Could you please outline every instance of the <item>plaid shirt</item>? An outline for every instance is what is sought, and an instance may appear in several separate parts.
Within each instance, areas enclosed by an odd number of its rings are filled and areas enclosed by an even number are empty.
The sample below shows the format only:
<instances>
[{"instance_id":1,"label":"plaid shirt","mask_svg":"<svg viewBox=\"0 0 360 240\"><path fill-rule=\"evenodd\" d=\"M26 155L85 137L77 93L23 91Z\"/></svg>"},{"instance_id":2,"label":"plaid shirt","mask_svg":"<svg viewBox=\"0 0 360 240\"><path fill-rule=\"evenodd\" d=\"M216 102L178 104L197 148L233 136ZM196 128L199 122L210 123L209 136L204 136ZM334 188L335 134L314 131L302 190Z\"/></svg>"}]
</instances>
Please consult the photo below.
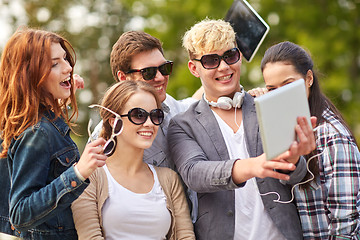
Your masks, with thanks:
<instances>
[{"instance_id":1,"label":"plaid shirt","mask_svg":"<svg viewBox=\"0 0 360 240\"><path fill-rule=\"evenodd\" d=\"M297 186L295 190L296 201L302 225L304 239L360 239L360 196L359 192L360 180L360 155L359 150L354 141L353 137L341 123L336 119L331 111L327 110L323 112L323 116L327 121L319 125L316 134L317 153L323 153L318 157L319 171L319 175L306 190L301 189Z\"/></svg>"}]
</instances>

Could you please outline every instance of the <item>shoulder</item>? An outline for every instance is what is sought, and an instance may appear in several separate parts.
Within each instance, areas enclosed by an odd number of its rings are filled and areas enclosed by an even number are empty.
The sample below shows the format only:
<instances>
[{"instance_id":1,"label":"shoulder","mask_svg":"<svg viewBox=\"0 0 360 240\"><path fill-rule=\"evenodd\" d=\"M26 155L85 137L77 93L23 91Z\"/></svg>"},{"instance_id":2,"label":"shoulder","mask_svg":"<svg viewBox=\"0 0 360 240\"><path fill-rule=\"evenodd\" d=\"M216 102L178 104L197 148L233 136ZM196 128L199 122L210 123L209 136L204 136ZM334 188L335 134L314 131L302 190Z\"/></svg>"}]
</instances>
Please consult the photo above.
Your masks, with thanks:
<instances>
[{"instance_id":1,"label":"shoulder","mask_svg":"<svg viewBox=\"0 0 360 240\"><path fill-rule=\"evenodd\" d=\"M191 97L180 100L178 100L174 99L171 95L167 94L166 93L166 98L164 101L164 102L170 109L170 113L174 115L185 111L194 103L199 101Z\"/></svg>"},{"instance_id":2,"label":"shoulder","mask_svg":"<svg viewBox=\"0 0 360 240\"><path fill-rule=\"evenodd\" d=\"M254 97L253 97L249 94L246 92L245 93L244 99L242 107L243 111L255 111L255 106Z\"/></svg>"},{"instance_id":3,"label":"shoulder","mask_svg":"<svg viewBox=\"0 0 360 240\"><path fill-rule=\"evenodd\" d=\"M318 136L322 136L325 135L328 137L339 137L348 139L352 139L353 137L352 135L344 125L340 122L338 118L333 112L329 110L325 110L322 115L324 120L323 122L319 124L317 128L317 132Z\"/></svg>"},{"instance_id":4,"label":"shoulder","mask_svg":"<svg viewBox=\"0 0 360 240\"><path fill-rule=\"evenodd\" d=\"M176 128L177 129L182 128L185 132L192 131L192 129L197 129L201 127L201 123L204 121L208 122L211 117L206 111L207 110L203 111L204 105L203 107L199 106L202 105L200 100L200 102L195 103L188 108L185 112L177 114L177 115L173 117L170 121L168 133L168 136L172 136L171 135L174 131L177 132ZM210 107L206 106L204 107L208 107L210 114L211 112Z\"/></svg>"},{"instance_id":5,"label":"shoulder","mask_svg":"<svg viewBox=\"0 0 360 240\"><path fill-rule=\"evenodd\" d=\"M90 176L89 178L90 182L100 182L102 183L107 181L107 177L104 169L102 168L104 167L98 167Z\"/></svg>"},{"instance_id":6,"label":"shoulder","mask_svg":"<svg viewBox=\"0 0 360 240\"><path fill-rule=\"evenodd\" d=\"M160 167L154 166L155 171L158 176L159 181L163 183L164 181L171 182L177 179L178 177L177 173L173 170L169 168L165 167Z\"/></svg>"},{"instance_id":7,"label":"shoulder","mask_svg":"<svg viewBox=\"0 0 360 240\"><path fill-rule=\"evenodd\" d=\"M178 174L175 171L169 168L165 167L153 166L157 174L159 175L159 174L163 176L175 176Z\"/></svg>"},{"instance_id":8,"label":"shoulder","mask_svg":"<svg viewBox=\"0 0 360 240\"><path fill-rule=\"evenodd\" d=\"M349 152L358 154L359 150L354 137L349 131L339 120L333 112L326 110L323 114L323 120L316 128L316 142L318 150L321 151L325 147L341 147L345 152Z\"/></svg>"},{"instance_id":9,"label":"shoulder","mask_svg":"<svg viewBox=\"0 0 360 240\"><path fill-rule=\"evenodd\" d=\"M195 116L203 112L204 108L202 101L197 101L189 106L185 112L180 113L173 117L173 119L178 120L184 120L193 121L194 116Z\"/></svg>"},{"instance_id":10,"label":"shoulder","mask_svg":"<svg viewBox=\"0 0 360 240\"><path fill-rule=\"evenodd\" d=\"M33 133L40 132L44 135L48 135L48 136L61 134L62 135L66 135L70 129L66 122L60 117L57 118L52 120L47 117L48 116L44 116L42 117L41 117L38 123L31 127L25 130L28 133Z\"/></svg>"},{"instance_id":11,"label":"shoulder","mask_svg":"<svg viewBox=\"0 0 360 240\"><path fill-rule=\"evenodd\" d=\"M38 122L34 125L30 126L26 129L14 140L14 144L12 145L16 145L17 143L29 141L40 141L39 144L41 143L40 139L44 139L45 143L47 140L45 139L49 139L53 132L53 127L49 120L47 118L43 117L44 118L41 118L39 122Z\"/></svg>"}]
</instances>

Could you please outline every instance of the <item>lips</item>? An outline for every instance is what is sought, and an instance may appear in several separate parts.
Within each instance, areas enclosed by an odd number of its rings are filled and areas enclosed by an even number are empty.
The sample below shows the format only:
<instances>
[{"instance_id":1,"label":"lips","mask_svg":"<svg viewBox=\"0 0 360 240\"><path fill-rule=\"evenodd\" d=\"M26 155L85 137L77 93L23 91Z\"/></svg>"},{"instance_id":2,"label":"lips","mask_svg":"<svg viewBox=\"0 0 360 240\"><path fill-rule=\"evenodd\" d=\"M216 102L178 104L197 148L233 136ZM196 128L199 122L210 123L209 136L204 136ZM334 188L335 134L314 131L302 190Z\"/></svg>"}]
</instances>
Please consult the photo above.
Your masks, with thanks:
<instances>
[{"instance_id":1,"label":"lips","mask_svg":"<svg viewBox=\"0 0 360 240\"><path fill-rule=\"evenodd\" d=\"M71 78L69 77L67 78L61 82L60 83L61 86L66 87L70 87L71 85Z\"/></svg>"},{"instance_id":2,"label":"lips","mask_svg":"<svg viewBox=\"0 0 360 240\"><path fill-rule=\"evenodd\" d=\"M157 91L161 91L163 89L163 85L159 85L161 86L155 86L157 87L154 86Z\"/></svg>"},{"instance_id":3,"label":"lips","mask_svg":"<svg viewBox=\"0 0 360 240\"><path fill-rule=\"evenodd\" d=\"M233 75L234 74L232 74L225 76L216 78L217 81L227 81L231 79Z\"/></svg>"},{"instance_id":4,"label":"lips","mask_svg":"<svg viewBox=\"0 0 360 240\"><path fill-rule=\"evenodd\" d=\"M142 131L137 133L140 134L138 135L145 137L151 137L153 134L153 132L145 131L147 132Z\"/></svg>"}]
</instances>

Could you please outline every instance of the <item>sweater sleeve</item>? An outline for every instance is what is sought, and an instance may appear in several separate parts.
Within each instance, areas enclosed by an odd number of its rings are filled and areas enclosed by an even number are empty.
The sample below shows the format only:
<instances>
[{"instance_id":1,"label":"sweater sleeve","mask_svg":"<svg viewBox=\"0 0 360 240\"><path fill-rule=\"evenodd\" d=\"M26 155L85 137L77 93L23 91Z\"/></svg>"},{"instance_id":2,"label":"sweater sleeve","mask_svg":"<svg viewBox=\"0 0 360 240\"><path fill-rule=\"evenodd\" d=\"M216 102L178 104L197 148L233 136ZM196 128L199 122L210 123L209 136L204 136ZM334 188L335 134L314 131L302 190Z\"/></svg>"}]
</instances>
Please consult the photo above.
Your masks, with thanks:
<instances>
[{"instance_id":1,"label":"sweater sleeve","mask_svg":"<svg viewBox=\"0 0 360 240\"><path fill-rule=\"evenodd\" d=\"M97 208L100 204L98 200L100 196L97 195L101 192L99 188L101 182L99 179L100 176L99 171L103 169L97 169L90 177L90 183L89 185L80 196L78 199L73 202L71 207L72 209L75 226L78 234L79 240L88 240L86 239L100 240L105 239L102 231L101 220L101 209Z\"/></svg>"}]
</instances>

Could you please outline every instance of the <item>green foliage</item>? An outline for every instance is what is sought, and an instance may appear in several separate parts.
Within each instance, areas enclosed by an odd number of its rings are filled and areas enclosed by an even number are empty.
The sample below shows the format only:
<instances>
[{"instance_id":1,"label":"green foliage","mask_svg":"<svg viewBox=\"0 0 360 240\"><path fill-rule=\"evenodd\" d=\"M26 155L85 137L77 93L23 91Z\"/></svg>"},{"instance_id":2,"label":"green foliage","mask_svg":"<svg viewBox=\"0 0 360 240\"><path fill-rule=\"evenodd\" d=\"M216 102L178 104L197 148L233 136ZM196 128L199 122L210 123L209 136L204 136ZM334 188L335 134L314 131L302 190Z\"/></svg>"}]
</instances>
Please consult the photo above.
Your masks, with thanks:
<instances>
[{"instance_id":1,"label":"green foliage","mask_svg":"<svg viewBox=\"0 0 360 240\"><path fill-rule=\"evenodd\" d=\"M40 27L50 30L64 33L73 45L77 53L78 64L75 70L84 77L86 85L84 92L90 90L93 96L90 100L86 101L80 99L82 103L79 122L80 132L84 133L89 111L86 107L89 103L98 101L106 87L110 85L113 81L109 65L109 56L112 46L120 35L127 30L140 28L133 23L140 20L142 29L160 39L163 43L166 58L175 61L174 70L168 85L168 92L176 98L182 98L191 95L201 85L200 80L192 76L187 69L187 56L181 45L182 36L194 23L207 17L215 19L224 17L233 0L75 0L54 0L50 1L28 0L22 3L28 19L28 25L32 27ZM243 62L241 84L247 89L264 85L259 67L262 56L267 48L275 43L287 40L292 41L306 48L310 51L316 66L321 74L321 85L326 95L332 99L354 131L360 140L360 127L359 123L360 109L359 105L360 93L360 24L360 2L356 0L337 0L333 1L321 0L248 0L251 4L270 26L271 30L251 63ZM72 19L73 15L78 15L80 11L83 15L74 22L80 21L85 25L81 28L76 28ZM39 11L47 9L50 14L48 19L40 21ZM11 22L15 29L19 22L15 13Z\"/></svg>"}]
</instances>

